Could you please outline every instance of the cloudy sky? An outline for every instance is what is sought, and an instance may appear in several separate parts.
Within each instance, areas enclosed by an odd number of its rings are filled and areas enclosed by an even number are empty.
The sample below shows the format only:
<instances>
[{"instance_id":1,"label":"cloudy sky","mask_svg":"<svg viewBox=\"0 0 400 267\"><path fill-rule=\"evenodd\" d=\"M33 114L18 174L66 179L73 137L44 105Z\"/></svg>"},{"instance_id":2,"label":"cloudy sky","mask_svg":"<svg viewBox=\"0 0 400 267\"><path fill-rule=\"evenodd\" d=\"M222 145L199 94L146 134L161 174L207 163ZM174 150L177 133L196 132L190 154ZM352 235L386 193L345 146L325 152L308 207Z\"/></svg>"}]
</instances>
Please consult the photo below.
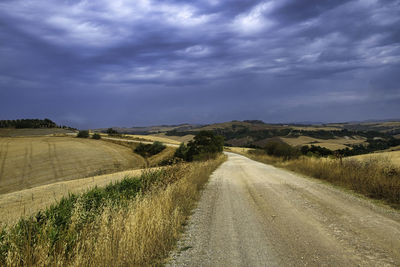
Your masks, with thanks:
<instances>
[{"instance_id":1,"label":"cloudy sky","mask_svg":"<svg viewBox=\"0 0 400 267\"><path fill-rule=\"evenodd\" d=\"M270 122L321 121L325 122L395 118L400 118L400 1L382 0L343 1L339 0L212 0L196 1L174 0L102 0L90 1L68 0L0 0L0 119L48 117L59 123L80 127L95 127L217 122L232 120L259 119Z\"/></svg>"}]
</instances>

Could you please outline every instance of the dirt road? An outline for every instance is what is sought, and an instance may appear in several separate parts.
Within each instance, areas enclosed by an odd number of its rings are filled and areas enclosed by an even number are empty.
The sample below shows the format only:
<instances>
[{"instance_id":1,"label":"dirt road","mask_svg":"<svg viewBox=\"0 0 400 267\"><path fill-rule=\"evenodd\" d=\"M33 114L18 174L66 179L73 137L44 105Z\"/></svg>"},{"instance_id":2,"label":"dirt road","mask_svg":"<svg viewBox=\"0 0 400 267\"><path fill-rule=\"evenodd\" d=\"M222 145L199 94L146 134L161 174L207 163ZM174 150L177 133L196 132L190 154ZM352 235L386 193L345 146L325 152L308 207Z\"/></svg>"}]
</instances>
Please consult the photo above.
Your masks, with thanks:
<instances>
[{"instance_id":1,"label":"dirt road","mask_svg":"<svg viewBox=\"0 0 400 267\"><path fill-rule=\"evenodd\" d=\"M400 266L400 212L381 206L318 181L267 165L253 161L237 154L227 153L229 158L212 176L194 213L190 220L187 230L177 250L172 256L169 266Z\"/></svg>"}]
</instances>

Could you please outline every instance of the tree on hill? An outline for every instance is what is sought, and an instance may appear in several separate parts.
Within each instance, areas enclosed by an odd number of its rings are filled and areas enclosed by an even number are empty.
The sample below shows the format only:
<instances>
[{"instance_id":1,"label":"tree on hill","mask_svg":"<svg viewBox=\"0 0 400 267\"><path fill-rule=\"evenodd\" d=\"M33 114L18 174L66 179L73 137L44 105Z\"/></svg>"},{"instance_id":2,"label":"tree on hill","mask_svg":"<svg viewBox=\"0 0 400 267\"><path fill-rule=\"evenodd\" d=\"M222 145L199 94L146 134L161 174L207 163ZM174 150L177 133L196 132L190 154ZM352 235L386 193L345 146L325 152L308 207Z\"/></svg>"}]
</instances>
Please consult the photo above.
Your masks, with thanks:
<instances>
[{"instance_id":1,"label":"tree on hill","mask_svg":"<svg viewBox=\"0 0 400 267\"><path fill-rule=\"evenodd\" d=\"M112 128L108 128L106 131L106 133L110 136L114 135L118 135L120 133Z\"/></svg>"},{"instance_id":2,"label":"tree on hill","mask_svg":"<svg viewBox=\"0 0 400 267\"><path fill-rule=\"evenodd\" d=\"M189 141L186 147L183 143L182 143L175 153L175 157L180 158L186 161L201 160L203 159L214 158L215 156L223 151L224 138L222 136L216 135L211 131L201 131L195 136L193 140Z\"/></svg>"},{"instance_id":3,"label":"tree on hill","mask_svg":"<svg viewBox=\"0 0 400 267\"><path fill-rule=\"evenodd\" d=\"M297 158L299 157L301 153L299 149L295 147L293 147L287 144L286 143L273 141L268 143L267 144L264 148L267 154L273 156L280 157L286 160Z\"/></svg>"},{"instance_id":4,"label":"tree on hill","mask_svg":"<svg viewBox=\"0 0 400 267\"><path fill-rule=\"evenodd\" d=\"M0 120L0 128L58 128L57 124L49 119L45 118L46 119L27 119L7 120Z\"/></svg>"}]
</instances>

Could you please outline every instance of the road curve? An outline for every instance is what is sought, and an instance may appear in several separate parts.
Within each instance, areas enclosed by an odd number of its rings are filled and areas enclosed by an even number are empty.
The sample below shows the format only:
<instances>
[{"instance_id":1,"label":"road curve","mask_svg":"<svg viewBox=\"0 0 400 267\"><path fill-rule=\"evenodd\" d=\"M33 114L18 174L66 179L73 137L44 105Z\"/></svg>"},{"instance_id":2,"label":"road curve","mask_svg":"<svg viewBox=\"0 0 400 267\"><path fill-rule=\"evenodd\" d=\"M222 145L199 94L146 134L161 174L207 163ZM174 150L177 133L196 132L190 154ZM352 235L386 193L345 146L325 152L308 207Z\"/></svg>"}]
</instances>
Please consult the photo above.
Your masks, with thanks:
<instances>
[{"instance_id":1,"label":"road curve","mask_svg":"<svg viewBox=\"0 0 400 267\"><path fill-rule=\"evenodd\" d=\"M167 266L400 266L400 212L376 204L315 180L251 160L238 154L227 153L229 159L214 172L188 225L187 230Z\"/></svg>"}]
</instances>

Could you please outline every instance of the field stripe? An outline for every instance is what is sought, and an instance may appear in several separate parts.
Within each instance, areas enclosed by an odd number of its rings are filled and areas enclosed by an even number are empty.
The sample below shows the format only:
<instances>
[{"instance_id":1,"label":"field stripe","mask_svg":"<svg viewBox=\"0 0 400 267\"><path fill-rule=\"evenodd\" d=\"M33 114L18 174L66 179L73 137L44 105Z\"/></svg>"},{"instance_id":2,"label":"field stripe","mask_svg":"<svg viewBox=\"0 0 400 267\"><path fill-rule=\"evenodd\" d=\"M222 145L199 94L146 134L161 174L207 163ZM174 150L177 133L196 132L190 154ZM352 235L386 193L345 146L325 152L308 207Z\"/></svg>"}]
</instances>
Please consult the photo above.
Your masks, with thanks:
<instances>
[{"instance_id":1,"label":"field stripe","mask_svg":"<svg viewBox=\"0 0 400 267\"><path fill-rule=\"evenodd\" d=\"M2 142L1 145L0 151L2 155L1 159L0 172L0 179L4 178L3 177L4 170L5 166L5 162L7 157L9 145L9 141L7 140L6 142Z\"/></svg>"},{"instance_id":2,"label":"field stripe","mask_svg":"<svg viewBox=\"0 0 400 267\"><path fill-rule=\"evenodd\" d=\"M48 151L49 161L51 165L52 171L54 175L55 178L57 179L59 176L57 171L56 164L54 161L55 153L54 149L53 144L51 144L47 139L46 141L48 145Z\"/></svg>"}]
</instances>

